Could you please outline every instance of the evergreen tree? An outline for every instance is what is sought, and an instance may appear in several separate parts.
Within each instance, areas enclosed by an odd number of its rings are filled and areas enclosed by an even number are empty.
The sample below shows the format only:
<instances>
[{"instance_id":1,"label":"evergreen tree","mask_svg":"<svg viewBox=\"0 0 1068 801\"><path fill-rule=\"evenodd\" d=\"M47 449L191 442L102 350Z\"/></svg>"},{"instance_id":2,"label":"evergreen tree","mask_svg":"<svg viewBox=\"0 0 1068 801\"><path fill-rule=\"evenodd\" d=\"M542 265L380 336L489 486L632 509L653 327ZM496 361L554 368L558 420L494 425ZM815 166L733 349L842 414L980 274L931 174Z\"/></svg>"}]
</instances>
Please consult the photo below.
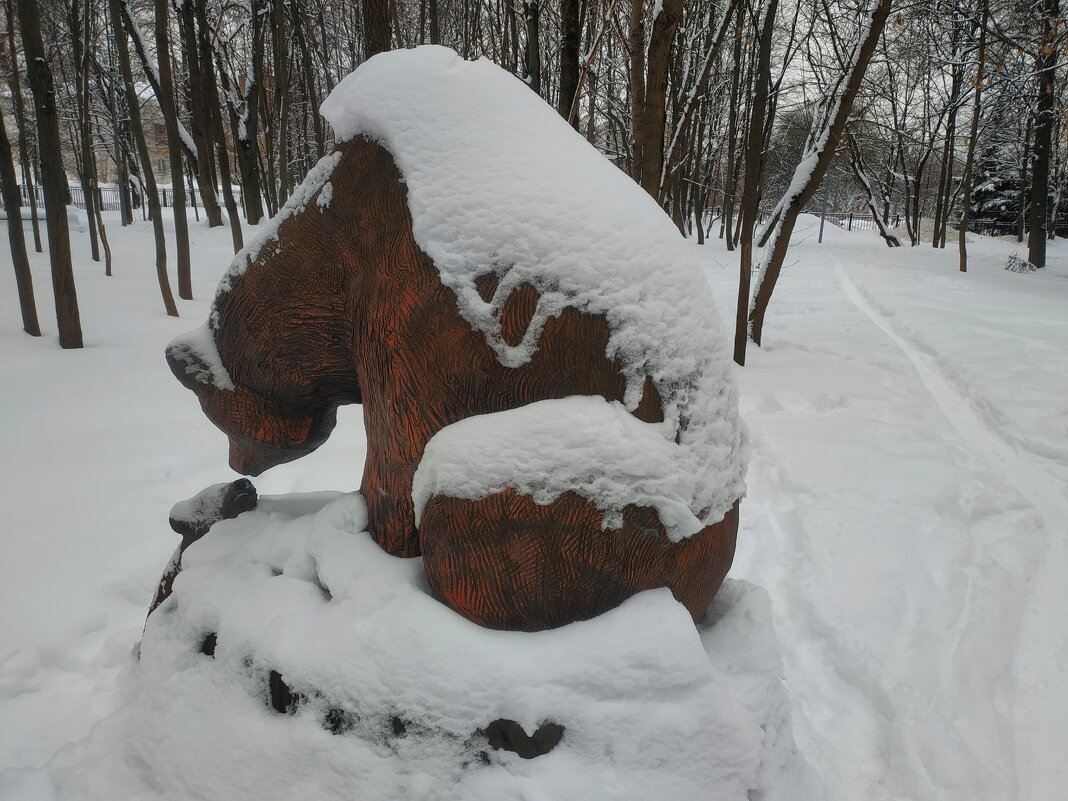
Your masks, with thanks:
<instances>
[{"instance_id":1,"label":"evergreen tree","mask_svg":"<svg viewBox=\"0 0 1068 801\"><path fill-rule=\"evenodd\" d=\"M1016 230L1020 214L1020 181L1018 171L1013 167L1012 162L1001 158L997 146L990 146L985 149L973 176L970 209L970 229L980 233L997 236L1011 234Z\"/></svg>"}]
</instances>

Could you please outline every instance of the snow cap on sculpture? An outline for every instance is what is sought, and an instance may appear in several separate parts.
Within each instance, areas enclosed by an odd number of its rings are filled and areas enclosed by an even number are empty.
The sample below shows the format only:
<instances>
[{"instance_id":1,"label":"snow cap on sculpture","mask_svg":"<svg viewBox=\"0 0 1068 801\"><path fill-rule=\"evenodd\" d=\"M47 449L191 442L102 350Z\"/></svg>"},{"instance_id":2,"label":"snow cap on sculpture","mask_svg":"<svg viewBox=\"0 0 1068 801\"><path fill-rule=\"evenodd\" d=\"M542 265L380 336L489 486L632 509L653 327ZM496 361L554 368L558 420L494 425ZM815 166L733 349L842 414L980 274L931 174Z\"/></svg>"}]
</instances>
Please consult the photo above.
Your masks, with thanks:
<instances>
[{"instance_id":1,"label":"snow cap on sculpture","mask_svg":"<svg viewBox=\"0 0 1068 801\"><path fill-rule=\"evenodd\" d=\"M455 292L461 315L484 336L504 366L517 367L530 360L546 320L568 307L606 316L612 329L607 355L618 360L627 379L626 408L637 408L648 375L663 401L664 422L658 425L663 437L680 442L676 455L679 472L696 478L689 508L704 522L718 521L743 494L748 437L737 412L737 391L715 305L692 250L653 199L595 149L522 82L488 60L465 61L448 48L427 46L376 55L342 81L321 107L340 142L363 136L379 142L391 153L404 178L415 239L432 260L444 284ZM522 341L510 345L502 336L500 310L513 291L525 283L539 291L537 307ZM475 281L491 269L500 277L489 301L480 296Z\"/></svg>"},{"instance_id":2,"label":"snow cap on sculpture","mask_svg":"<svg viewBox=\"0 0 1068 801\"><path fill-rule=\"evenodd\" d=\"M521 82L488 61L465 62L444 48L430 47L377 55L338 85L322 109L337 131L335 150L316 164L261 235L237 255L221 282L206 329L171 344L167 355L174 375L196 393L207 416L230 437L230 467L251 476L311 452L330 436L339 404L362 403L368 445L361 486L368 508L368 530L383 549L394 556L421 556L431 592L471 620L495 628L537 630L597 616L643 590L667 586L697 621L703 616L733 558L748 447L724 336L694 253L658 205Z\"/></svg>"}]
</instances>

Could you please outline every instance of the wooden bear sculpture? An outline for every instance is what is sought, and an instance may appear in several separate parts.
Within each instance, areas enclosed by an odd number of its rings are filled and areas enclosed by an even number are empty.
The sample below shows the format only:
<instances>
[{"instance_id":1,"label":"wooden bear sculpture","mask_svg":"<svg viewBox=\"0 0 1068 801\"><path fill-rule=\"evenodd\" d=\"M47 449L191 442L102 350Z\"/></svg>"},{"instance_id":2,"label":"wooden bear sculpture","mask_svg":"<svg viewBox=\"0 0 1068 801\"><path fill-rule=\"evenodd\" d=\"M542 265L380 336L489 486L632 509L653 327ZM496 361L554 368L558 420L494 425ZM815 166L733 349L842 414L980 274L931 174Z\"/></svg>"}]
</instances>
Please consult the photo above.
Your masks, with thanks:
<instances>
[{"instance_id":1,"label":"wooden bear sculpture","mask_svg":"<svg viewBox=\"0 0 1068 801\"><path fill-rule=\"evenodd\" d=\"M733 560L746 444L716 321L708 321L710 297L684 243L662 258L685 260L686 285L669 289L701 317L685 331L672 331L670 304L658 307L655 273L640 286L623 286L608 263L603 280L616 282L616 306L567 283L575 272L539 272L537 243L523 242L526 262L506 252L520 238L490 223L509 214L499 202L515 178L490 167L501 160L521 175L530 145L511 141L510 118L527 113L549 152L567 152L626 192L641 192L518 81L487 62L466 63L441 47L378 55L339 86L323 109L338 135L336 150L321 161L265 232L241 254L223 279L208 326L169 345L167 359L178 380L198 395L205 414L230 437L230 466L249 476L305 455L330 436L338 404L362 403L368 437L362 486L372 536L389 554L422 558L434 594L465 616L488 627L535 630L593 617L645 588L668 587L697 619L703 615ZM581 481L535 497L509 485L449 493L447 476L417 510L413 501L413 480L429 440L459 421L571 396L595 396L620 405L691 465L698 486L685 500L692 526L676 534L639 495L610 514ZM680 239L651 199L628 195L628 215L654 219L658 236ZM434 183L435 170L486 190L478 209L444 179ZM455 202L459 234L419 234L432 222L449 221ZM380 120L357 119L353 106L381 114ZM544 204L568 204L568 187ZM612 235L590 218L592 236ZM478 126L506 126L498 138ZM407 92L406 102L390 107L394 94ZM531 236L553 235L541 224Z\"/></svg>"}]
</instances>

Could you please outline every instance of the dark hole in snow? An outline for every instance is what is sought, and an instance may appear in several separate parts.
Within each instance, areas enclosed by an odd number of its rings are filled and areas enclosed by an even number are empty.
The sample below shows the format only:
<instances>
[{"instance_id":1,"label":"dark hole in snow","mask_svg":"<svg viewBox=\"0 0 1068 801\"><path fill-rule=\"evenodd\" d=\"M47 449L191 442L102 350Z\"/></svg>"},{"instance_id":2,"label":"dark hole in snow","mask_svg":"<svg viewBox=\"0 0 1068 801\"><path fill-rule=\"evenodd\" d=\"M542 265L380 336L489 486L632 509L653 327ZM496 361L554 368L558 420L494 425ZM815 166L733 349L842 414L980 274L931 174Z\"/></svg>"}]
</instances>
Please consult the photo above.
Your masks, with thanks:
<instances>
[{"instance_id":1,"label":"dark hole in snow","mask_svg":"<svg viewBox=\"0 0 1068 801\"><path fill-rule=\"evenodd\" d=\"M633 413L638 419L644 422L656 423L663 422L664 418L662 398L651 377L647 376L643 385L643 393L637 408Z\"/></svg>"},{"instance_id":2,"label":"dark hole in snow","mask_svg":"<svg viewBox=\"0 0 1068 801\"><path fill-rule=\"evenodd\" d=\"M277 577L283 575L283 571L280 569L273 567L272 566L271 571L273 577Z\"/></svg>"},{"instance_id":3,"label":"dark hole in snow","mask_svg":"<svg viewBox=\"0 0 1068 801\"><path fill-rule=\"evenodd\" d=\"M330 602L333 598L332 594L327 586L322 582L320 577L316 574L314 582L320 591L325 601Z\"/></svg>"},{"instance_id":4,"label":"dark hole in snow","mask_svg":"<svg viewBox=\"0 0 1068 801\"><path fill-rule=\"evenodd\" d=\"M357 720L355 715L337 707L328 709L324 716L322 723L323 727L332 734L337 735L345 734L350 731L355 727Z\"/></svg>"},{"instance_id":5,"label":"dark hole in snow","mask_svg":"<svg viewBox=\"0 0 1068 801\"><path fill-rule=\"evenodd\" d=\"M281 674L271 669L268 678L268 698L269 704L276 712L294 714L302 699L301 695L292 691L282 678Z\"/></svg>"},{"instance_id":6,"label":"dark hole in snow","mask_svg":"<svg viewBox=\"0 0 1068 801\"><path fill-rule=\"evenodd\" d=\"M391 722L392 730L395 737L403 737L407 730L407 722L398 716L393 716Z\"/></svg>"},{"instance_id":7,"label":"dark hole in snow","mask_svg":"<svg viewBox=\"0 0 1068 801\"><path fill-rule=\"evenodd\" d=\"M499 278L497 274L490 272L482 275L475 279L475 283L476 289L483 301L490 303L493 297L499 284Z\"/></svg>"},{"instance_id":8,"label":"dark hole in snow","mask_svg":"<svg viewBox=\"0 0 1068 801\"><path fill-rule=\"evenodd\" d=\"M201 643L200 652L203 654L214 658L217 642L217 633L212 632L205 635Z\"/></svg>"},{"instance_id":9,"label":"dark hole in snow","mask_svg":"<svg viewBox=\"0 0 1068 801\"><path fill-rule=\"evenodd\" d=\"M538 291L529 283L524 283L515 288L505 301L500 311L502 339L511 347L517 347L523 340L535 313L540 295Z\"/></svg>"},{"instance_id":10,"label":"dark hole in snow","mask_svg":"<svg viewBox=\"0 0 1068 801\"><path fill-rule=\"evenodd\" d=\"M510 751L525 759L531 759L549 753L562 739L565 729L562 725L550 722L544 723L537 728L533 735L529 735L516 721L505 719L498 719L489 724L485 729L481 729L478 733L485 737L493 749Z\"/></svg>"}]
</instances>

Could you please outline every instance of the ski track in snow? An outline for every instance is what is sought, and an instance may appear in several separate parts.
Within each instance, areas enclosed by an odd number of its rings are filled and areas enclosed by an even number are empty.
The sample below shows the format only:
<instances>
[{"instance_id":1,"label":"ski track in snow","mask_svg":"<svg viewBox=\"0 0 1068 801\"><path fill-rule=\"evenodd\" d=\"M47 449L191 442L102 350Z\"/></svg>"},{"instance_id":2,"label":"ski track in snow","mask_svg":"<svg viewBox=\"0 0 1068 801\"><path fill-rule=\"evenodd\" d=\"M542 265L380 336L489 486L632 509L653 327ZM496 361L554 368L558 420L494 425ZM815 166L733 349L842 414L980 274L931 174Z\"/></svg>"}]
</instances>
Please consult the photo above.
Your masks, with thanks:
<instances>
[{"instance_id":1,"label":"ski track in snow","mask_svg":"<svg viewBox=\"0 0 1068 801\"><path fill-rule=\"evenodd\" d=\"M1047 698L1061 699L1068 696L1068 645L1065 637L1051 639L1050 632L1064 631L1068 615L1068 595L1063 590L1063 580L1068 574L1068 561L1063 534L1068 515L1068 500L1063 483L1043 466L1043 457L1025 448L1018 438L1007 432L982 405L974 403L969 388L956 386L922 345L901 335L846 273L837 257L828 254L848 300L870 319L905 354L944 416L990 471L1012 486L1042 517L1045 536L1025 613L1020 623L1020 643L1015 663L1017 684L1042 691L1016 694L1014 717L1019 799L1045 798L1044 792L1033 789L1031 780L1036 774L1060 776L1062 788L1068 780L1064 767L1064 744L1059 738L1057 716L1065 711L1055 703L1047 704Z\"/></svg>"}]
</instances>

